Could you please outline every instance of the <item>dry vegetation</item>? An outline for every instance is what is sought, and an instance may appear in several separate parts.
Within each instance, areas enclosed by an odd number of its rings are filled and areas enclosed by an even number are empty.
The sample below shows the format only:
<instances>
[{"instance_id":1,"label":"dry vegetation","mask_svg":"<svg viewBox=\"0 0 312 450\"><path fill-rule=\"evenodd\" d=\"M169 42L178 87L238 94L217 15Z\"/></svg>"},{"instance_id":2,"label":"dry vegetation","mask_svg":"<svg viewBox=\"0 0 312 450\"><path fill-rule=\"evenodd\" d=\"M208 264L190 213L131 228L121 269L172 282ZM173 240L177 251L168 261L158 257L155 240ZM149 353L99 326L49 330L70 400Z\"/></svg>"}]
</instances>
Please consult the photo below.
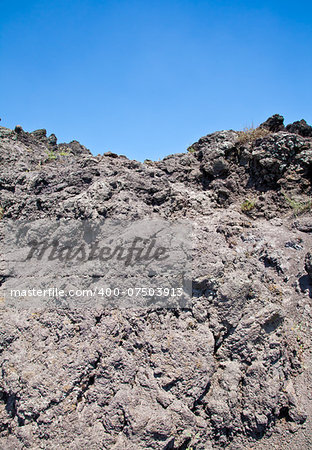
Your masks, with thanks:
<instances>
[{"instance_id":1,"label":"dry vegetation","mask_svg":"<svg viewBox=\"0 0 312 450\"><path fill-rule=\"evenodd\" d=\"M251 143L260 138L266 137L267 136L271 134L271 133L268 129L260 127L254 128L253 126L248 128L248 127L238 133L238 142L242 144Z\"/></svg>"}]
</instances>

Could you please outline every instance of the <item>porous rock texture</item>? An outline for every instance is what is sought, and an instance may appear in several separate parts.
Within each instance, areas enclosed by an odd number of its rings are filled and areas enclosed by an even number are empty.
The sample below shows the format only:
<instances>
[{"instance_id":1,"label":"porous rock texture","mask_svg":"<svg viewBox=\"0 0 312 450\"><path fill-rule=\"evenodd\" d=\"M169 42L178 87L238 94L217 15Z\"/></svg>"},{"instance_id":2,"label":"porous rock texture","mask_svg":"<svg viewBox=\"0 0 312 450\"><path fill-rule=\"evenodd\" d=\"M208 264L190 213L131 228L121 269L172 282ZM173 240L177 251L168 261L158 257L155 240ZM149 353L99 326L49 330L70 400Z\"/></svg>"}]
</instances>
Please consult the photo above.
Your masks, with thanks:
<instances>
[{"instance_id":1,"label":"porous rock texture","mask_svg":"<svg viewBox=\"0 0 312 450\"><path fill-rule=\"evenodd\" d=\"M236 449L305 449L312 448L311 279L312 217L311 212L312 140L305 124L303 134L298 124L284 128L281 116L274 116L263 125L268 135L246 142L237 131L222 131L205 136L189 148L189 152L168 156L160 161L136 162L109 152L96 157L76 141L59 145L54 134L47 138L45 129L27 133L19 126L14 131L0 127L0 200L2 221L13 219L64 218L88 219L107 218L134 219L160 217L172 220L186 218L193 222L193 304L189 309L124 310L114 309L58 310L26 311L2 307L0 337L0 449L206 449L223 448ZM0 284L5 283L5 276L0 273Z\"/></svg>"}]
</instances>

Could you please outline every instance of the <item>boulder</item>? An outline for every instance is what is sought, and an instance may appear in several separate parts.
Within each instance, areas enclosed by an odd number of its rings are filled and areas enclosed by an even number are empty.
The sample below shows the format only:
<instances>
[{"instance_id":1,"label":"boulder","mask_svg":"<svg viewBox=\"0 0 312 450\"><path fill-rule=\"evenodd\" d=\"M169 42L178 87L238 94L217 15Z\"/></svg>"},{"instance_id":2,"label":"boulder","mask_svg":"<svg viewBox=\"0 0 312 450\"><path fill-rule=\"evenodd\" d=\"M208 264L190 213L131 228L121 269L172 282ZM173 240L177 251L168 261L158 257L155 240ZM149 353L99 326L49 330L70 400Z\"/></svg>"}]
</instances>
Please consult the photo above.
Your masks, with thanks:
<instances>
[{"instance_id":1,"label":"boulder","mask_svg":"<svg viewBox=\"0 0 312 450\"><path fill-rule=\"evenodd\" d=\"M276 132L283 131L284 129L284 117L278 114L275 114L267 119L265 122L261 123L259 127L261 128L265 128L272 132Z\"/></svg>"},{"instance_id":2,"label":"boulder","mask_svg":"<svg viewBox=\"0 0 312 450\"><path fill-rule=\"evenodd\" d=\"M307 123L303 118L302 120L293 122L293 123L286 125L286 129L288 132L300 135L304 137L312 137L312 127L309 125Z\"/></svg>"}]
</instances>

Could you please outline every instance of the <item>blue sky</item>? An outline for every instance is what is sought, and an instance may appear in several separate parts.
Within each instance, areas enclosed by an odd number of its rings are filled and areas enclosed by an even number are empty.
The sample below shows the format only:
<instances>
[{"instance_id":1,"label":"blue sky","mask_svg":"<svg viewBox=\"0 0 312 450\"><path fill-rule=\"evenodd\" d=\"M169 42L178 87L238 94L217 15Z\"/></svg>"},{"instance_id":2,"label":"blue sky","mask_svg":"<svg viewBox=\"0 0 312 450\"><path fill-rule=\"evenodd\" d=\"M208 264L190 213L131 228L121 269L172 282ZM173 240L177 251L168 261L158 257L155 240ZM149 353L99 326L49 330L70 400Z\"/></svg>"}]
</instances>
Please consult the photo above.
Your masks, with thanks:
<instances>
[{"instance_id":1,"label":"blue sky","mask_svg":"<svg viewBox=\"0 0 312 450\"><path fill-rule=\"evenodd\" d=\"M312 123L312 1L205 1L171 0L119 1L82 0L72 1L30 0L26 1L2 0L0 16L0 109L1 125L11 128L20 123L27 132L43 127L57 135L59 142L77 139L96 154L109 150L140 160L160 158L168 154L183 151L201 136L220 129L241 129L252 124L257 125L275 112L284 115L286 123L303 118Z\"/></svg>"}]
</instances>

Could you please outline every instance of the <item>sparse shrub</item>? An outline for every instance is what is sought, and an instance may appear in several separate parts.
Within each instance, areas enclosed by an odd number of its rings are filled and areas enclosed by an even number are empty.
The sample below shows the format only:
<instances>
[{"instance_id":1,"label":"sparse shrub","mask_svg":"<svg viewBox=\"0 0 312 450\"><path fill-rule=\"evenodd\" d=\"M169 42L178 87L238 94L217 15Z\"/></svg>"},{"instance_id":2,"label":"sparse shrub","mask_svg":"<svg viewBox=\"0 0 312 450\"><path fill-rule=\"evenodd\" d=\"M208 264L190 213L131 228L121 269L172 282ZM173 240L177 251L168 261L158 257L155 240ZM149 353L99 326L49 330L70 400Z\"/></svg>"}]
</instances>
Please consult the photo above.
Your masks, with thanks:
<instances>
[{"instance_id":1,"label":"sparse shrub","mask_svg":"<svg viewBox=\"0 0 312 450\"><path fill-rule=\"evenodd\" d=\"M62 146L58 146L58 154L61 155L66 156L71 154L72 153L72 149L69 147L65 145L60 145Z\"/></svg>"},{"instance_id":2,"label":"sparse shrub","mask_svg":"<svg viewBox=\"0 0 312 450\"><path fill-rule=\"evenodd\" d=\"M298 201L289 197L285 194L284 195L285 199L289 206L293 209L294 215L298 215L312 210L312 200L304 201Z\"/></svg>"},{"instance_id":3,"label":"sparse shrub","mask_svg":"<svg viewBox=\"0 0 312 450\"><path fill-rule=\"evenodd\" d=\"M4 210L2 206L0 206L0 220L2 220L4 214Z\"/></svg>"},{"instance_id":4,"label":"sparse shrub","mask_svg":"<svg viewBox=\"0 0 312 450\"><path fill-rule=\"evenodd\" d=\"M271 134L271 133L268 129L260 127L254 128L252 125L251 127L247 127L243 130L239 132L238 136L237 141L238 142L242 144L251 143L258 139L263 138Z\"/></svg>"},{"instance_id":5,"label":"sparse shrub","mask_svg":"<svg viewBox=\"0 0 312 450\"><path fill-rule=\"evenodd\" d=\"M246 199L241 205L241 211L244 212L248 212L255 208L256 202L256 200L254 199Z\"/></svg>"},{"instance_id":6,"label":"sparse shrub","mask_svg":"<svg viewBox=\"0 0 312 450\"><path fill-rule=\"evenodd\" d=\"M192 153L193 153L197 150L192 146L190 146L187 148L187 152Z\"/></svg>"},{"instance_id":7,"label":"sparse shrub","mask_svg":"<svg viewBox=\"0 0 312 450\"><path fill-rule=\"evenodd\" d=\"M48 160L52 161L50 160L56 160L57 158L57 156L54 151L51 151L47 153L48 159Z\"/></svg>"}]
</instances>

